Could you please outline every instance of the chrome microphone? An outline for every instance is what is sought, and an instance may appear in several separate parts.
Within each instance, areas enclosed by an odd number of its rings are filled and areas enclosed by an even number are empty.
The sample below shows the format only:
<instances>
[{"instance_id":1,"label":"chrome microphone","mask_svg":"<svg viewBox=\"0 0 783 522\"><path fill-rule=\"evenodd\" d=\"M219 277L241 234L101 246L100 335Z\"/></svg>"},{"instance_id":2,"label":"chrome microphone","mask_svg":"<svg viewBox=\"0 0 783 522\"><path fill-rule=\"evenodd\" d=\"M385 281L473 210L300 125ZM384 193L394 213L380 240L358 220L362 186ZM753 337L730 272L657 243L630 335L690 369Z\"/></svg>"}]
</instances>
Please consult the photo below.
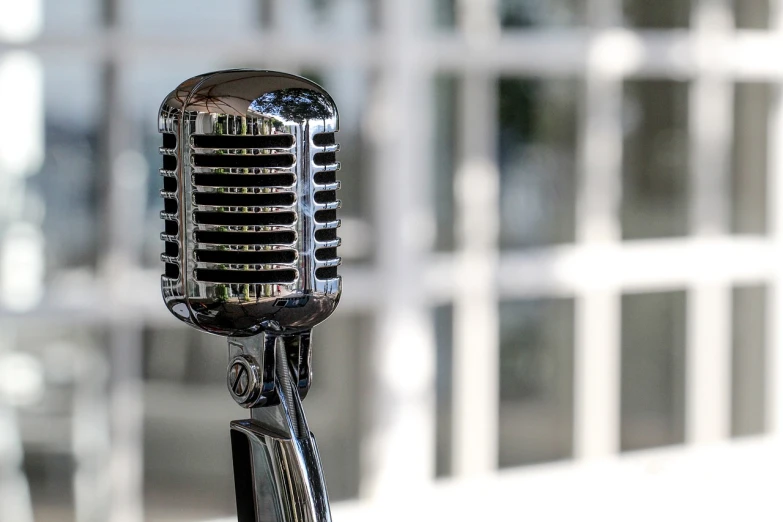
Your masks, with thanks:
<instances>
[{"instance_id":1,"label":"chrome microphone","mask_svg":"<svg viewBox=\"0 0 783 522\"><path fill-rule=\"evenodd\" d=\"M273 71L227 70L197 76L185 81L165 98L159 112L159 130L163 135L163 231L165 272L161 279L163 299L171 312L182 321L208 332L228 337L229 359L227 380L230 394L240 405L251 409L251 419L230 423L239 522L262 520L314 522L330 520L327 495L314 438L307 427L300 400L307 394L311 380L311 329L334 312L341 294L337 230L338 189L335 133L338 129L338 112L332 99L321 87L301 77Z\"/></svg>"}]
</instances>

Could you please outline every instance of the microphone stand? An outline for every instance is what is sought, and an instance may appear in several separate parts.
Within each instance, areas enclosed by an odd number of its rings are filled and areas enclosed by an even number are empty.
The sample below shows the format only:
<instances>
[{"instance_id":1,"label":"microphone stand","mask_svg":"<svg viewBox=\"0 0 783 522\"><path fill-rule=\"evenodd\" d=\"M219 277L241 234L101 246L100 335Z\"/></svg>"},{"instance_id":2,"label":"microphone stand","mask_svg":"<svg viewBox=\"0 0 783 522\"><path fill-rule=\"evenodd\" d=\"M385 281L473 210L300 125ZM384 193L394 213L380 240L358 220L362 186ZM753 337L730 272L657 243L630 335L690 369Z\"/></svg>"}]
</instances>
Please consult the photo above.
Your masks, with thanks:
<instances>
[{"instance_id":1,"label":"microphone stand","mask_svg":"<svg viewBox=\"0 0 783 522\"><path fill-rule=\"evenodd\" d=\"M331 522L327 493L315 441L307 425L301 403L310 386L310 329L330 316L339 302L341 288L337 208L340 183L336 180L338 112L328 92L309 80L281 72L238 69L202 74L184 81L165 98L158 112L158 129L163 135L163 231L165 271L160 282L166 307L178 318L194 327L229 338L228 388L235 401L252 412L249 419L230 423L239 522Z\"/></svg>"},{"instance_id":2,"label":"microphone stand","mask_svg":"<svg viewBox=\"0 0 783 522\"><path fill-rule=\"evenodd\" d=\"M296 336L283 337L269 331L249 338L229 338L229 346L232 358L228 368L228 383L231 394L242 406L252 402L250 419L231 421L231 438L237 506L238 522L332 522L326 487L314 436L309 430L301 403L300 390L306 391L309 386L309 332ZM304 374L306 383L299 378Z\"/></svg>"}]
</instances>

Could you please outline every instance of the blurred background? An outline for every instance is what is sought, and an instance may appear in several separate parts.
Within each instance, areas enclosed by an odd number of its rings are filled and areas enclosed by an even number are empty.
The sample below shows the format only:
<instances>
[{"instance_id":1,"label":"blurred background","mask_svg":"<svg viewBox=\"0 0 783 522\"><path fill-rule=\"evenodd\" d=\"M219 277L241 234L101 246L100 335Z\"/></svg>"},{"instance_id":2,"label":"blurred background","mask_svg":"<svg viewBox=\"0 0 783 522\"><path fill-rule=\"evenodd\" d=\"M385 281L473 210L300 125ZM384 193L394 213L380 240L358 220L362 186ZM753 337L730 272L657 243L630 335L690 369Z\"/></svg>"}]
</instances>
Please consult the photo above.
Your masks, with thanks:
<instances>
[{"instance_id":1,"label":"blurred background","mask_svg":"<svg viewBox=\"0 0 783 522\"><path fill-rule=\"evenodd\" d=\"M489 510L508 519L569 520L594 513L613 520L640 519L663 508L672 520L710 508L722 515L762 510L777 496L762 494L780 466L783 298L783 121L779 86L783 76L783 3L779 0L172 0L0 0L0 189L0 521L105 522L230 520L235 512L228 421L246 416L225 390L226 341L189 328L171 317L160 300L161 244L158 105L171 89L194 74L231 67L270 68L304 75L325 85L341 109L343 303L333 317L315 330L314 386L305 404L322 456L336 520L485 520Z\"/></svg>"}]
</instances>

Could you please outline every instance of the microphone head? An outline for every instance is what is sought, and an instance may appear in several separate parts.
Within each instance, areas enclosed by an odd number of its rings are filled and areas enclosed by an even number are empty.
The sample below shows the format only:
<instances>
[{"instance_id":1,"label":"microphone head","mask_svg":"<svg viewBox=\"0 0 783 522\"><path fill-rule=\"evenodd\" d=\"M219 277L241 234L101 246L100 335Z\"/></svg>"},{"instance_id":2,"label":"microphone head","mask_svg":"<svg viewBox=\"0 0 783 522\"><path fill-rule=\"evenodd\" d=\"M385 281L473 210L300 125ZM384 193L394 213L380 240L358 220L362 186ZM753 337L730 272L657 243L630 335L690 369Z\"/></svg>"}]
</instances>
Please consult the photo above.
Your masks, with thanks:
<instances>
[{"instance_id":1,"label":"microphone head","mask_svg":"<svg viewBox=\"0 0 783 522\"><path fill-rule=\"evenodd\" d=\"M229 70L199 75L182 83L166 97L159 110L159 130L163 135L163 187L164 253L165 272L161 279L163 299L171 312L180 319L205 331L226 336L251 336L267 330L293 334L311 329L330 315L339 302L341 287L336 250L341 241L335 232L340 223L336 216L339 207L336 154L338 148L333 135L338 129L338 112L332 99L321 87L303 78L275 71Z\"/></svg>"}]
</instances>

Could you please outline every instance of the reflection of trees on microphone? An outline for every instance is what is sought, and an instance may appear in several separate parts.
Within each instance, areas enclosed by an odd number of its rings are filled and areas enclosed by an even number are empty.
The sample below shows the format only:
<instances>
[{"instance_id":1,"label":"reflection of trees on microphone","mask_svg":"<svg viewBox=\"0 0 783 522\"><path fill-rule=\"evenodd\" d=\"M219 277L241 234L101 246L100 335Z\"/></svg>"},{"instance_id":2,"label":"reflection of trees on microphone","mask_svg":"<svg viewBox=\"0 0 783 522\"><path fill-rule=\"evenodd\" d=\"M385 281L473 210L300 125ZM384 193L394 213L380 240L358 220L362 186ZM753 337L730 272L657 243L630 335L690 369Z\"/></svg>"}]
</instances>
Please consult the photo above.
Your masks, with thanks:
<instances>
[{"instance_id":1,"label":"reflection of trees on microphone","mask_svg":"<svg viewBox=\"0 0 783 522\"><path fill-rule=\"evenodd\" d=\"M319 118L329 118L334 112L332 101L320 93L304 89L292 88L265 94L252 102L249 110L265 116L276 115L287 121L300 122L310 119Z\"/></svg>"}]
</instances>

